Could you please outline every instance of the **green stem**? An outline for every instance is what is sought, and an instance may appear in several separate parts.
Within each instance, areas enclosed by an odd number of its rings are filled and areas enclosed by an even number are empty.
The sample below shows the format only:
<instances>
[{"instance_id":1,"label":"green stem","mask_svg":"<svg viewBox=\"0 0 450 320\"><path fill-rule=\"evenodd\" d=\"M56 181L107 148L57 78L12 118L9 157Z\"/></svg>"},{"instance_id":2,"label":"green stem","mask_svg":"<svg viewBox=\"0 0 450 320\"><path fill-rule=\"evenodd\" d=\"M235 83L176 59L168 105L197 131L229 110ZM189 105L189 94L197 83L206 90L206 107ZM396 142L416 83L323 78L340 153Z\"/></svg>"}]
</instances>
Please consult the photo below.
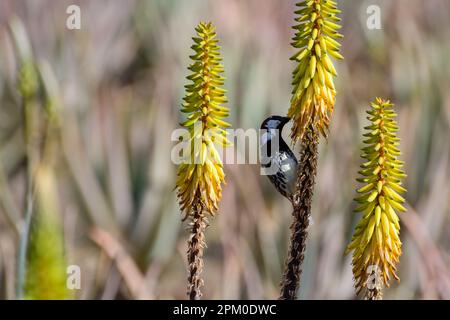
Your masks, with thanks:
<instances>
[{"instance_id":1,"label":"green stem","mask_svg":"<svg viewBox=\"0 0 450 320\"><path fill-rule=\"evenodd\" d=\"M26 200L25 209L26 207L25 215L25 219L23 227L22 234L20 238L18 257L17 287L16 291L17 299L24 299L24 288L26 272L26 266L28 243L29 236L33 211L33 193L32 180L31 176L27 176L27 189Z\"/></svg>"},{"instance_id":2,"label":"green stem","mask_svg":"<svg viewBox=\"0 0 450 320\"><path fill-rule=\"evenodd\" d=\"M24 223L19 245L17 268L17 284L16 291L17 299L24 299L24 288L26 273L27 254L28 248L28 242L33 212L34 202L33 195L34 185L33 177L37 156L33 149L32 123L33 119L33 107L31 98L26 96L23 100L24 139L26 152L26 161L25 165L26 177L26 191L24 207L25 208Z\"/></svg>"}]
</instances>

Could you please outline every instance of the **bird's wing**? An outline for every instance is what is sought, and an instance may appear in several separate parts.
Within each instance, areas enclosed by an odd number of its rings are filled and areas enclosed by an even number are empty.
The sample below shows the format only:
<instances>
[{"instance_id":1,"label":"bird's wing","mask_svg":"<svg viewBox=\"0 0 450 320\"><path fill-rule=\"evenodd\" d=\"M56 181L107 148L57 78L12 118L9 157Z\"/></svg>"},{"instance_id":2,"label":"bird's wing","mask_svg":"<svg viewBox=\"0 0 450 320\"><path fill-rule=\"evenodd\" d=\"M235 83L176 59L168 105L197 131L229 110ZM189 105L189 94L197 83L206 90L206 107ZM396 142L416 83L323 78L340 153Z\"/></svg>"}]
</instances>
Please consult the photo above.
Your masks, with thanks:
<instances>
[{"instance_id":1,"label":"bird's wing","mask_svg":"<svg viewBox=\"0 0 450 320\"><path fill-rule=\"evenodd\" d=\"M283 153L280 158L280 172L282 172L283 178L286 182L286 189L287 193L291 195L294 194L297 175L298 162L295 156L290 149Z\"/></svg>"}]
</instances>

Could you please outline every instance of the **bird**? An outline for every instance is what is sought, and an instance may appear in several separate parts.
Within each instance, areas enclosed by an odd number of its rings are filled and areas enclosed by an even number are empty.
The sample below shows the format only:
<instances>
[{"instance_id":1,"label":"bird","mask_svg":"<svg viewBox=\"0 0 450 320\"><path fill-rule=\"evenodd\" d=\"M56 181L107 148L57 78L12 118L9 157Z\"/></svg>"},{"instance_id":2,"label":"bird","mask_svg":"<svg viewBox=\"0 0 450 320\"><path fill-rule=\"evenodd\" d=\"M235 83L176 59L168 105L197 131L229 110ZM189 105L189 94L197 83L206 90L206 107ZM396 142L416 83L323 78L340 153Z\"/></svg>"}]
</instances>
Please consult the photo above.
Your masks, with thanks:
<instances>
[{"instance_id":1,"label":"bird","mask_svg":"<svg viewBox=\"0 0 450 320\"><path fill-rule=\"evenodd\" d=\"M260 163L264 173L269 179L279 193L288 199L293 203L293 198L295 190L298 162L296 157L290 148L282 138L282 130L285 124L289 122L291 118L275 115L273 115L264 120L261 125L260 138Z\"/></svg>"}]
</instances>

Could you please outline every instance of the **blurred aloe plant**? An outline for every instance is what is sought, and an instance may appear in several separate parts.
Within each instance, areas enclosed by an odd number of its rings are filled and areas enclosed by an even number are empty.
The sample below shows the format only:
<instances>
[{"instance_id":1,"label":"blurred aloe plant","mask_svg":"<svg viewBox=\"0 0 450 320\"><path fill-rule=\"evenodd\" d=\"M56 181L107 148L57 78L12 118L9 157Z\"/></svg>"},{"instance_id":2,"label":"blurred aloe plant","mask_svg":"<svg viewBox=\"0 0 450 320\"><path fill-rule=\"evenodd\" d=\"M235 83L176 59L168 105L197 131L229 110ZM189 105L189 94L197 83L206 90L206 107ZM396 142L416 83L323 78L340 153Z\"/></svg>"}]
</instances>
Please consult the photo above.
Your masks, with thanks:
<instances>
[{"instance_id":1,"label":"blurred aloe plant","mask_svg":"<svg viewBox=\"0 0 450 320\"><path fill-rule=\"evenodd\" d=\"M68 299L70 296L70 292L66 285L66 265L63 237L60 218L59 214L57 186L55 176L51 168L50 164L46 163L38 168L35 179L36 182L35 213L32 220L30 234L28 243L27 264L27 268L25 286L25 298L34 300L61 299Z\"/></svg>"},{"instance_id":2,"label":"blurred aloe plant","mask_svg":"<svg viewBox=\"0 0 450 320\"><path fill-rule=\"evenodd\" d=\"M222 162L215 145L225 147L229 145L225 129L231 125L221 120L228 116L228 109L222 105L227 102L225 95L225 90L220 87L224 84L224 78L220 75L224 72L219 51L218 40L212 23L200 22L196 28L197 36L193 38L195 44L191 47L196 53L190 57L194 61L188 68L192 73L186 78L191 82L186 86L186 94L181 112L188 114L187 120L181 125L189 131L187 154L184 154L184 162L178 167L177 193L181 209L186 218L190 220L191 234L189 239L187 256L189 265L188 292L190 299L200 299L203 282L201 275L203 267L203 253L205 242L204 231L207 225L207 215L214 216L217 212L222 193L221 184L225 182L225 177Z\"/></svg>"},{"instance_id":3,"label":"blurred aloe plant","mask_svg":"<svg viewBox=\"0 0 450 320\"><path fill-rule=\"evenodd\" d=\"M40 162L35 175L35 212L31 221L30 235L28 240L27 267L25 286L25 299L68 299L73 297L66 284L67 274L66 275L67 265L65 254L64 241L58 198L57 178L54 170L59 133L59 123L56 110L59 100L58 87L49 63L40 63L39 71L44 99L43 104L45 117L42 131L43 139Z\"/></svg>"},{"instance_id":4,"label":"blurred aloe plant","mask_svg":"<svg viewBox=\"0 0 450 320\"><path fill-rule=\"evenodd\" d=\"M70 297L66 284L66 264L64 252L64 242L59 214L57 189L55 173L53 169L55 160L55 145L58 141L57 124L57 118L54 110L57 102L57 89L48 64L43 64L39 70L35 61L25 28L16 17L11 23L11 32L15 45L19 63L17 86L21 99L21 104L23 123L23 136L25 144L26 168L26 181L25 210L23 228L21 232L18 266L17 297L29 299L65 299Z\"/></svg>"},{"instance_id":5,"label":"blurred aloe plant","mask_svg":"<svg viewBox=\"0 0 450 320\"><path fill-rule=\"evenodd\" d=\"M403 212L407 210L402 206L405 200L400 194L406 192L401 181L406 175L403 171L403 162L397 159L401 154L398 148L400 139L395 136L398 129L395 119L396 115L390 102L377 97L368 113L368 120L372 123L364 129L368 132L364 133L366 147L362 149L362 157L367 161L362 164L359 173L361 177L356 180L364 185L358 191L361 195L354 200L360 205L355 210L363 215L355 230L352 240L347 249L347 253L353 251L353 258L352 262L356 288L358 294L362 293L366 299L382 299L382 284L389 286L389 281L391 276L399 280L396 272L401 252L401 243L399 235L400 227L399 220L396 211Z\"/></svg>"},{"instance_id":6,"label":"blurred aloe plant","mask_svg":"<svg viewBox=\"0 0 450 320\"><path fill-rule=\"evenodd\" d=\"M17 89L20 95L21 101L20 105L23 123L22 131L25 148L25 167L26 173L25 177L26 193L24 197L24 222L21 232L17 266L17 287L16 294L18 298L23 298L24 294L24 285L26 270L26 265L27 247L34 203L33 197L34 189L34 173L37 166L38 159L36 130L37 122L36 114L37 114L38 77L31 48L27 34L23 25L18 18L14 18L11 22L10 27L12 38L14 42L18 59Z\"/></svg>"}]
</instances>

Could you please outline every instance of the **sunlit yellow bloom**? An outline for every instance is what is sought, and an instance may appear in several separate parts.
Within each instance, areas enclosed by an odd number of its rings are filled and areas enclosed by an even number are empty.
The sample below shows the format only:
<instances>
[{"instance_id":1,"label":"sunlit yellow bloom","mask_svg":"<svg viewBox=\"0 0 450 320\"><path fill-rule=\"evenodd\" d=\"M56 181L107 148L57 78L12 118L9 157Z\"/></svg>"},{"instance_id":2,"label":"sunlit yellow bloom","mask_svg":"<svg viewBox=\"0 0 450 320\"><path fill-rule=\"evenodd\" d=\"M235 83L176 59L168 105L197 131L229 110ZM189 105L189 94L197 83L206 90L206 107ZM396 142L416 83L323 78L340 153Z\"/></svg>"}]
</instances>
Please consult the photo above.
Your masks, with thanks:
<instances>
[{"instance_id":1,"label":"sunlit yellow bloom","mask_svg":"<svg viewBox=\"0 0 450 320\"><path fill-rule=\"evenodd\" d=\"M330 121L330 117L334 107L336 92L333 80L337 73L331 58L339 59L343 58L339 52L340 44L335 40L343 36L337 32L342 27L337 24L341 19L335 16L340 12L335 1L327 0L311 0L298 3L300 9L296 11L298 24L294 28L296 32L292 44L298 51L291 59L297 61L298 65L293 72L293 87L291 105L287 115L293 119L293 125L291 136L294 141L300 140L310 124L326 137Z\"/></svg>"},{"instance_id":2,"label":"sunlit yellow bloom","mask_svg":"<svg viewBox=\"0 0 450 320\"><path fill-rule=\"evenodd\" d=\"M405 200L400 194L406 192L401 180L406 176L402 170L403 162L397 159L401 154L398 148L400 140L395 136L398 129L395 119L396 115L390 102L377 98L367 113L371 125L365 127L366 131L362 156L366 161L361 167L357 181L364 184L358 191L361 195L354 200L359 204L355 212L361 212L363 216L357 226L351 242L347 248L347 252L353 251L353 257L352 261L355 284L358 294L362 292L367 299L381 299L381 291L383 284L388 287L391 276L398 280L396 272L401 252L401 242L399 237L400 225L396 211L405 212L403 204Z\"/></svg>"},{"instance_id":3,"label":"sunlit yellow bloom","mask_svg":"<svg viewBox=\"0 0 450 320\"><path fill-rule=\"evenodd\" d=\"M191 47L196 53L190 57L194 62L187 68L192 72L187 78L190 82L186 87L186 94L181 111L188 114L186 121L181 124L189 131L188 153L184 155L184 162L178 167L177 193L181 209L186 215L191 215L193 206L199 206L213 216L218 211L218 204L221 198L222 189L221 185L224 181L223 165L216 147L229 145L225 128L231 126L222 119L229 115L229 109L222 105L227 102L225 90L220 87L224 84L224 79L221 75L224 69L220 62L222 60L219 53L219 48L214 27L211 23L200 23L196 28L197 36L193 38L195 44Z\"/></svg>"}]
</instances>

